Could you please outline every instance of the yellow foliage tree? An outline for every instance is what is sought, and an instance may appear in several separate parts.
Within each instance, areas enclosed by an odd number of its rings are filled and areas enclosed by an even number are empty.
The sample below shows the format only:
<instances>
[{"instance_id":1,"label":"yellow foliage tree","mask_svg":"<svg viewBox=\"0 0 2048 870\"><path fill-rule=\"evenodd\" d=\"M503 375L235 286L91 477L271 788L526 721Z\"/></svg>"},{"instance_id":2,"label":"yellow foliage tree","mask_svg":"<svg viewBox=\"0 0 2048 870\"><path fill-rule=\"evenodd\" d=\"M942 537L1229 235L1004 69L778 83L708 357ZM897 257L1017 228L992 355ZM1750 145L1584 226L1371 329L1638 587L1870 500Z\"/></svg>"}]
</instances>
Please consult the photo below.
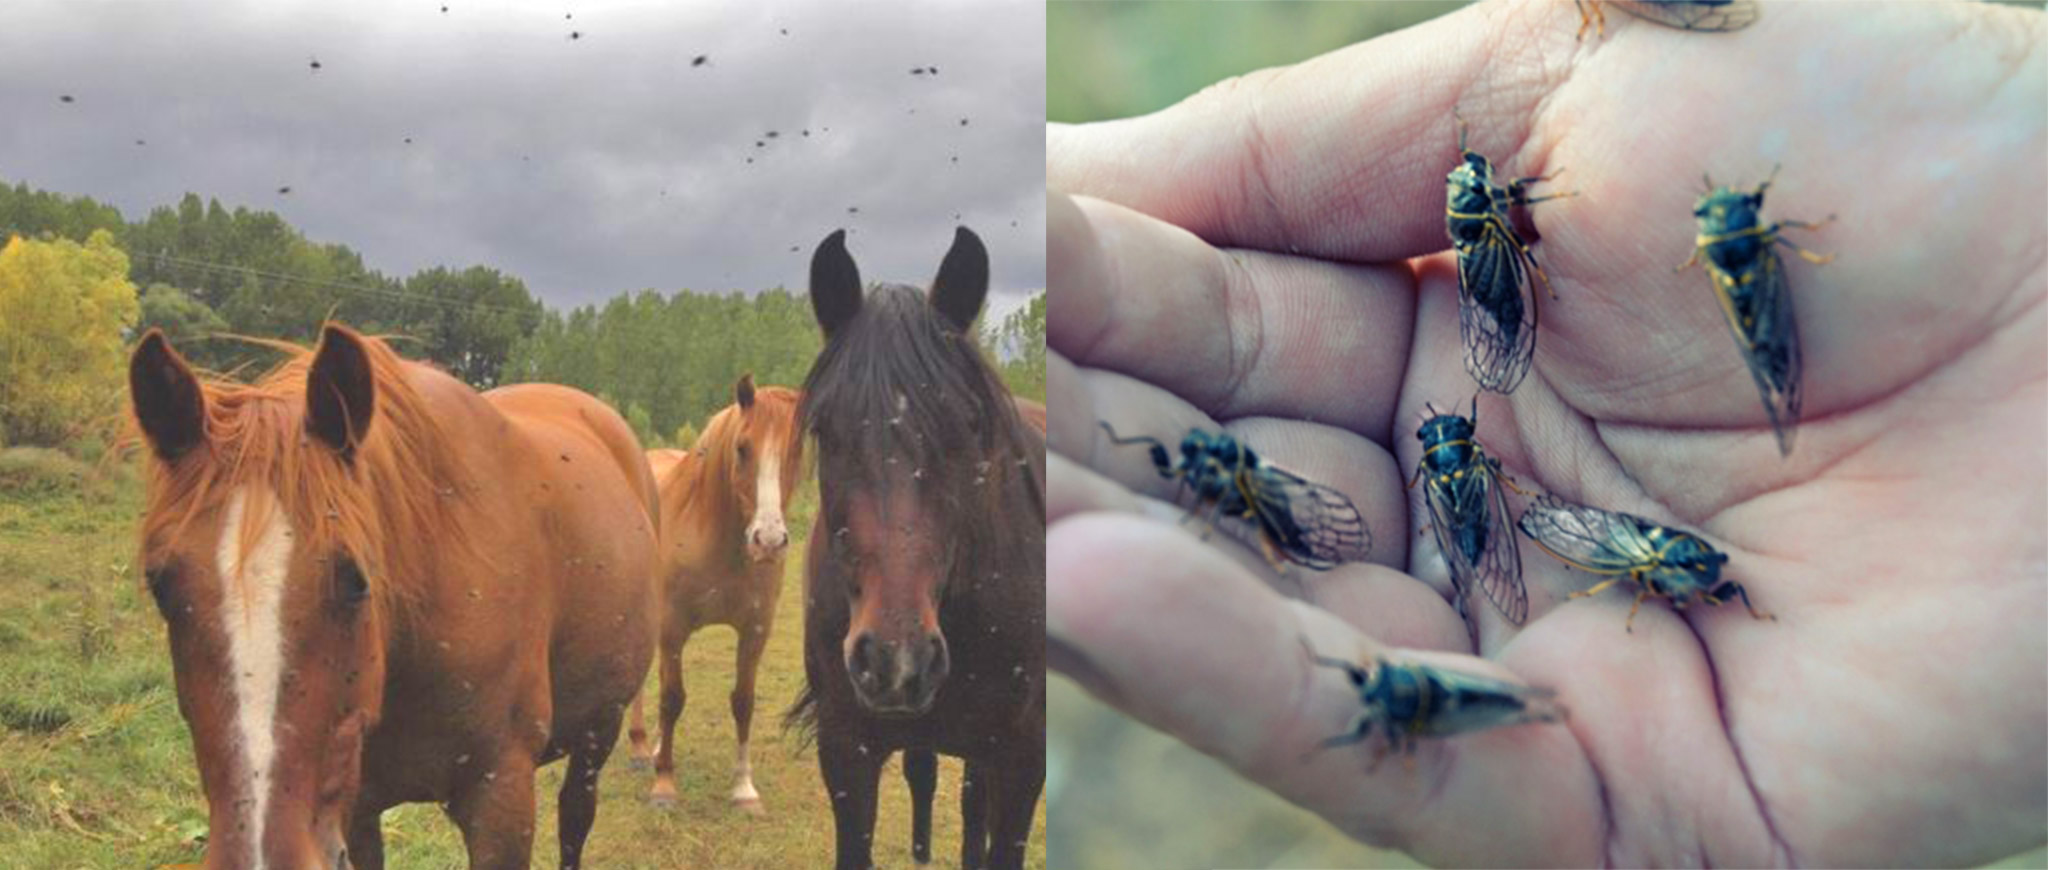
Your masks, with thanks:
<instances>
[{"instance_id":1,"label":"yellow foliage tree","mask_svg":"<svg viewBox=\"0 0 2048 870\"><path fill-rule=\"evenodd\" d=\"M128 281L129 261L106 230L97 230L82 244L67 240L36 241L14 236L0 250L0 428L11 443L58 445L84 431L115 418L125 394L124 355L127 331L136 323L139 311L136 288Z\"/></svg>"}]
</instances>

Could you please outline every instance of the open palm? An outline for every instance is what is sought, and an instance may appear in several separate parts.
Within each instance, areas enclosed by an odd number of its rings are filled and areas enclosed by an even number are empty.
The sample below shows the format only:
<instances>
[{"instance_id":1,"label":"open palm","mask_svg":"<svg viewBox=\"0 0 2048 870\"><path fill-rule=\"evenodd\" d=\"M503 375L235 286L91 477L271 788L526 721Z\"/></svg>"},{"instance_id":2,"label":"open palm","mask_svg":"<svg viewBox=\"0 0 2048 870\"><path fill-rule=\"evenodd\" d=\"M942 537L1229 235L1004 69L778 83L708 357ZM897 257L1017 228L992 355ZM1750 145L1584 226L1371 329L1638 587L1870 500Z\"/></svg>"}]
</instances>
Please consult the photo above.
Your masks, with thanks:
<instances>
[{"instance_id":1,"label":"open palm","mask_svg":"<svg viewBox=\"0 0 2048 870\"><path fill-rule=\"evenodd\" d=\"M2048 68L2039 13L1977 6L1780 4L1739 34L1689 34L1610 15L1607 37L1577 41L1571 3L1488 3L1303 64L1231 80L1151 117L1048 131L1052 475L1049 630L1054 664L1112 703L1210 753L1363 839L1450 864L1869 864L1982 862L2048 841L2048 530L2048 225ZM1511 177L1566 172L1547 189L1578 192L1528 214L1559 299L1544 298L1534 371L1512 396L1480 398L1478 437L1523 486L1701 532L1731 557L1726 572L1780 621L1755 621L1737 605L1677 612L1651 601L1625 634L1626 592L1569 601L1594 579L1524 547L1530 618L1517 628L1475 598L1478 651L1450 603L1451 587L1418 494L1405 488L1426 406L1464 408L1476 389L1461 363L1456 284L1443 227L1443 175L1455 161L1453 107L1472 123L1471 146ZM1109 445L1095 421L1173 441L1191 426L1228 428L1278 464L1349 494L1375 532L1374 562L1282 577L1227 537L1199 545L1141 449ZM1704 274L1672 271L1690 253L1700 178L1750 188L1783 163L1763 209L1766 219L1840 220L1788 238L1838 258L1824 267L1786 258L1805 354L1806 405L1795 451L1784 460ZM1568 725L1509 728L1425 745L1413 763L1369 766L1370 748L1302 757L1358 711L1341 677L1306 660L1299 636L1330 656L1398 655L1554 687L1573 713Z\"/></svg>"}]
</instances>

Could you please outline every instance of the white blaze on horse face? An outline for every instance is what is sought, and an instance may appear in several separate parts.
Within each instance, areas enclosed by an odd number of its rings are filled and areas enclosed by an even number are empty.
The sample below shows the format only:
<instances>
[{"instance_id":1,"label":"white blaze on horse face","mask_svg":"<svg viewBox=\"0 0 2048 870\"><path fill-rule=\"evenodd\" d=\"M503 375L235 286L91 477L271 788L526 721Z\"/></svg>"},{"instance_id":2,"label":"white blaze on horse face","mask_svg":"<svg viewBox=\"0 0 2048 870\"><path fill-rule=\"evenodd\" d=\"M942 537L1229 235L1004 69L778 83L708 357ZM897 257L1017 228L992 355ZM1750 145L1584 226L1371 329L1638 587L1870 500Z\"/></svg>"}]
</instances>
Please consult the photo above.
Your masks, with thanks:
<instances>
[{"instance_id":1,"label":"white blaze on horse face","mask_svg":"<svg viewBox=\"0 0 2048 870\"><path fill-rule=\"evenodd\" d=\"M767 559L779 555L786 548L788 537L783 511L780 476L781 471L780 456L771 451L762 456L756 476L755 510L747 529L746 541L755 559Z\"/></svg>"},{"instance_id":2,"label":"white blaze on horse face","mask_svg":"<svg viewBox=\"0 0 2048 870\"><path fill-rule=\"evenodd\" d=\"M244 517L250 490L243 488L232 495L216 553L223 597L221 612L228 648L234 708L233 723L248 790L239 803L249 812L250 867L263 870L262 846L275 751L274 727L282 668L283 645L280 606L292 548L293 535L289 522L276 507L275 495L266 491L258 501L267 515L251 519ZM244 550L244 522L259 523L252 546Z\"/></svg>"}]
</instances>

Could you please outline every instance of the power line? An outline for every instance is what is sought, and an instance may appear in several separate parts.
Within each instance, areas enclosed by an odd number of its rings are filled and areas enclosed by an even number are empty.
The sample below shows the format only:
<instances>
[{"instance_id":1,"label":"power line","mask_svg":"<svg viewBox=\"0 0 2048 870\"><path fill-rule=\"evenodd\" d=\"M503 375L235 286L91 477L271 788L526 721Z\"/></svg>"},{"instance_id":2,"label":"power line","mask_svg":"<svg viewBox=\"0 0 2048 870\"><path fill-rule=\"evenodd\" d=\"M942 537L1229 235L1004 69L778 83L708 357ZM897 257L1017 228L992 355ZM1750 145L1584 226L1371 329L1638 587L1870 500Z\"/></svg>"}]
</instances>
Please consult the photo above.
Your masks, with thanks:
<instances>
[{"instance_id":1,"label":"power line","mask_svg":"<svg viewBox=\"0 0 2048 870\"><path fill-rule=\"evenodd\" d=\"M442 306L450 310L482 309L510 314L522 314L531 309L483 302L468 302L420 293L413 293L381 287L267 271L251 267L186 258L163 252L130 252L131 257L228 274L244 275L278 282L345 290L406 303L423 303Z\"/></svg>"}]
</instances>

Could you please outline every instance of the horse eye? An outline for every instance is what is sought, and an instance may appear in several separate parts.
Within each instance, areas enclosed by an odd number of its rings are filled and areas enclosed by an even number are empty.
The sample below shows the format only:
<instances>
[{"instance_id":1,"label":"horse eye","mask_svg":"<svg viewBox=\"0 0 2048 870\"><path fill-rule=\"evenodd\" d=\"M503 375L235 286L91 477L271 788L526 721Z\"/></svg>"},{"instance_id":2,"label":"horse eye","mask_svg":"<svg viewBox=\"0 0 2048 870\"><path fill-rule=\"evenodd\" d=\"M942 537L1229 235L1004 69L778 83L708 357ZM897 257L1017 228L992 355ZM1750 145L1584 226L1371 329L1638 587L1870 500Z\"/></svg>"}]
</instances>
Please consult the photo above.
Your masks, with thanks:
<instances>
[{"instance_id":1,"label":"horse eye","mask_svg":"<svg viewBox=\"0 0 2048 870\"><path fill-rule=\"evenodd\" d=\"M177 611L175 607L175 593L171 585L174 573L168 567L146 570L146 583L161 616L168 621Z\"/></svg>"},{"instance_id":2,"label":"horse eye","mask_svg":"<svg viewBox=\"0 0 2048 870\"><path fill-rule=\"evenodd\" d=\"M352 609L366 598L368 593L367 582L354 561L345 557L338 560L335 570L335 588L338 602L345 606Z\"/></svg>"},{"instance_id":3,"label":"horse eye","mask_svg":"<svg viewBox=\"0 0 2048 870\"><path fill-rule=\"evenodd\" d=\"M741 442L737 447L736 454L743 463L751 458L751 449L749 444L745 442Z\"/></svg>"}]
</instances>

